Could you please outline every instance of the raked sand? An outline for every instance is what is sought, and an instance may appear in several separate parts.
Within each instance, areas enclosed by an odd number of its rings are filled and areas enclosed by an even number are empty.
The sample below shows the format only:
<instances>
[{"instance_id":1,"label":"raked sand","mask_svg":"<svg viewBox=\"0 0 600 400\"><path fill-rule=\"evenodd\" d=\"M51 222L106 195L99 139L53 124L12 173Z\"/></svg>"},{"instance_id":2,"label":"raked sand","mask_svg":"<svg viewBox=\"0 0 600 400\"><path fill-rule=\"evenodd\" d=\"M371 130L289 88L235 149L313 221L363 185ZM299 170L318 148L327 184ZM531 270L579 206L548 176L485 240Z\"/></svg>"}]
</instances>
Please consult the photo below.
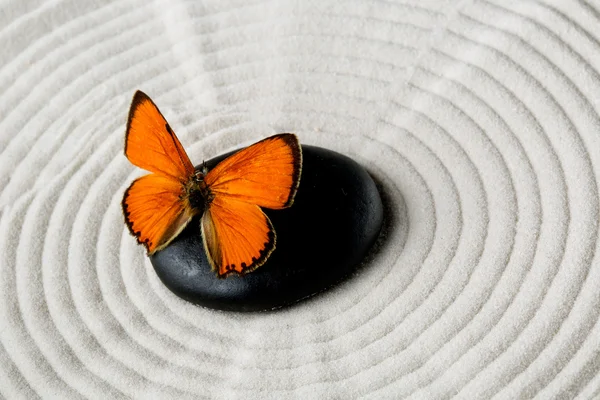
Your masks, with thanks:
<instances>
[{"instance_id":1,"label":"raked sand","mask_svg":"<svg viewBox=\"0 0 600 400\"><path fill-rule=\"evenodd\" d=\"M259 1L142 1L10 1L0 4L0 394L7 398L153 398L278 399L293 398L448 399L595 398L600 396L600 264L599 256L600 98L600 3L568 1ZM334 149L362 163L384 190L386 228L377 248L358 275L334 289L295 306L271 313L224 313L196 307L177 298L160 283L142 249L126 231L119 204L125 188L140 173L123 156L124 129L130 99L137 88L147 92L161 108L196 163L278 132L297 132L303 143Z\"/></svg>"}]
</instances>

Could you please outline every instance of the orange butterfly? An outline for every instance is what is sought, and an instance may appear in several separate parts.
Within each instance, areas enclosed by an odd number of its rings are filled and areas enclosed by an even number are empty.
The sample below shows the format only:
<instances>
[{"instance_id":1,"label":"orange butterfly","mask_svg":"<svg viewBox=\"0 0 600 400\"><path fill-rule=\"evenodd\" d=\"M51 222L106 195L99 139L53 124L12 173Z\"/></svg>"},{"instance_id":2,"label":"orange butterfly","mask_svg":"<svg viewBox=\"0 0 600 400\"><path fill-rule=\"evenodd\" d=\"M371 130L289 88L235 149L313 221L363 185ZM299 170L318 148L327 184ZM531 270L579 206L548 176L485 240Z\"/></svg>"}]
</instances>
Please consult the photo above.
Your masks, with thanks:
<instances>
[{"instance_id":1,"label":"orange butterfly","mask_svg":"<svg viewBox=\"0 0 600 400\"><path fill-rule=\"evenodd\" d=\"M264 263L275 248L276 238L274 229L270 221L260 208L281 209L291 206L299 184L302 161L302 152L297 137L293 134L279 134L265 139L230 156L209 171L203 166L199 171L195 169L177 137L153 101L144 93L137 91L133 98L128 118L125 142L125 154L131 163L152 173L135 180L125 192L122 203L126 224L139 243L144 243L150 255L164 248L181 232L194 216L201 214L201 227L204 245L209 262L220 278L232 273L245 274L259 267Z\"/></svg>"}]
</instances>

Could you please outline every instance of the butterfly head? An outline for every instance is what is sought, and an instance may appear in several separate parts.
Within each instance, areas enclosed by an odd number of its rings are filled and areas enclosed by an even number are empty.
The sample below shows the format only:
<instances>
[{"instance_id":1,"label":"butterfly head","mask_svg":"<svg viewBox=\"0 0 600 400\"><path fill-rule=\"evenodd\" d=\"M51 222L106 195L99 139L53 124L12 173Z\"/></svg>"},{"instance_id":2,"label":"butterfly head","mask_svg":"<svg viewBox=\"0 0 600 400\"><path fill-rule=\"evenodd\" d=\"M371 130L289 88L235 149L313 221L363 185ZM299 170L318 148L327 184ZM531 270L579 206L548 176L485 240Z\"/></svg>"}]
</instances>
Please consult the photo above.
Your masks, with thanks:
<instances>
[{"instance_id":1,"label":"butterfly head","mask_svg":"<svg viewBox=\"0 0 600 400\"><path fill-rule=\"evenodd\" d=\"M194 174L191 179L197 184L204 182L204 179L206 174L204 170L205 167L204 166L199 170L195 170Z\"/></svg>"}]
</instances>

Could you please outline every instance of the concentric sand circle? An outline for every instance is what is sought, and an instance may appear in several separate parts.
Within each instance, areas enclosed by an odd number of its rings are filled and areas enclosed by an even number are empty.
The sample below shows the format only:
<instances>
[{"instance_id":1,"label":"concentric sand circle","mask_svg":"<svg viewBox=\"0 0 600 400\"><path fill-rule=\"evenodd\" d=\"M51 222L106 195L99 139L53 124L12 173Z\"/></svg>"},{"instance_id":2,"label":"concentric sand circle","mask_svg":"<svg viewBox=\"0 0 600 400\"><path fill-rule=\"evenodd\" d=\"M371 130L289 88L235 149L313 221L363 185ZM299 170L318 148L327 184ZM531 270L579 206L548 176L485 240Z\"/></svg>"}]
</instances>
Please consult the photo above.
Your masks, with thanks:
<instances>
[{"instance_id":1,"label":"concentric sand circle","mask_svg":"<svg viewBox=\"0 0 600 400\"><path fill-rule=\"evenodd\" d=\"M20 1L5 3L0 19L0 142L0 394L7 398L309 398L436 399L595 398L600 396L600 265L599 259L600 98L600 5L590 2L419 2L415 1L339 2L139 1L116 2ZM387 213L384 234L358 275L341 285L293 307L269 313L227 313L203 309L180 300L160 283L142 249L126 231L120 207L123 191L140 172L123 155L124 126L131 96L137 88L145 91L158 103L196 164L276 132L297 132L303 143L325 147L350 156L366 167L381 188Z\"/></svg>"}]
</instances>

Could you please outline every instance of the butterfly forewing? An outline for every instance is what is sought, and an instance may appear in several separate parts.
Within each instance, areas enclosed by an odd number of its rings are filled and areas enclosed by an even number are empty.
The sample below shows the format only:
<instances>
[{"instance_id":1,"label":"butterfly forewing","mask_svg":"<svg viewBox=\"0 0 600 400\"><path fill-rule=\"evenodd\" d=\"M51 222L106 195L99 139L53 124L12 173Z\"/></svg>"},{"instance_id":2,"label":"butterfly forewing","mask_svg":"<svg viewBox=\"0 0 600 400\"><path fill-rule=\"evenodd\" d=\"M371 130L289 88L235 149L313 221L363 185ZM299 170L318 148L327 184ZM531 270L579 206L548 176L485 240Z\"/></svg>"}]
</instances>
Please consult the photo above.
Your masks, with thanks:
<instances>
[{"instance_id":1,"label":"butterfly forewing","mask_svg":"<svg viewBox=\"0 0 600 400\"><path fill-rule=\"evenodd\" d=\"M292 204L300 179L302 159L301 147L296 136L292 134L280 134L265 139L238 152L221 162L207 174L205 181L212 193L217 197L226 197L268 208L277 209L288 207Z\"/></svg>"},{"instance_id":2,"label":"butterfly forewing","mask_svg":"<svg viewBox=\"0 0 600 400\"><path fill-rule=\"evenodd\" d=\"M218 275L222 277L234 272L242 274L252 271L264 263L275 247L275 233L269 219L258 206L230 198L217 196L203 215L201 224L205 247L207 249L211 265Z\"/></svg>"},{"instance_id":3,"label":"butterfly forewing","mask_svg":"<svg viewBox=\"0 0 600 400\"><path fill-rule=\"evenodd\" d=\"M169 176L179 181L186 181L194 172L194 168L180 142L157 107L148 96L140 91L136 91L131 106L127 125L125 151L127 158L135 165L151 172Z\"/></svg>"},{"instance_id":4,"label":"butterfly forewing","mask_svg":"<svg viewBox=\"0 0 600 400\"><path fill-rule=\"evenodd\" d=\"M156 174L150 174L136 179L126 191L122 202L123 210L127 225L133 235L137 238L138 242L144 244L150 254L165 247L183 230L194 214L194 210L183 202L180 197L184 188L179 182L168 177Z\"/></svg>"}]
</instances>

